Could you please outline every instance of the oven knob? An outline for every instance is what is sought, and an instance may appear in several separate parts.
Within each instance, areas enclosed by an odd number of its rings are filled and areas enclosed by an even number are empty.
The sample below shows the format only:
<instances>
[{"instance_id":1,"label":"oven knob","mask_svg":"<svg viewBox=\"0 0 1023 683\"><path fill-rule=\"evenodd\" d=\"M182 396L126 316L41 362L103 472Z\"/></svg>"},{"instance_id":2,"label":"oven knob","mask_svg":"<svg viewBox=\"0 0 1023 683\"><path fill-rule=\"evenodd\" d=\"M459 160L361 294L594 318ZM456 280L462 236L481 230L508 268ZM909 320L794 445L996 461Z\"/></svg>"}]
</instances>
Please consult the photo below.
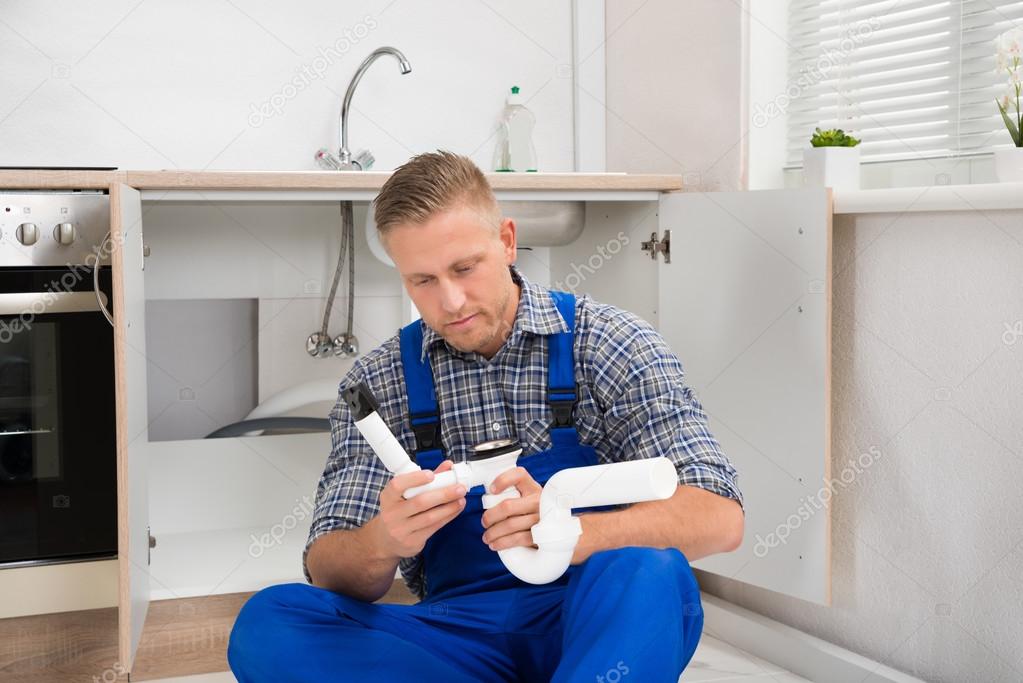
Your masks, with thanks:
<instances>
[{"instance_id":1,"label":"oven knob","mask_svg":"<svg viewBox=\"0 0 1023 683\"><path fill-rule=\"evenodd\" d=\"M38 238L38 234L37 225L34 223L22 223L16 230L16 237L20 243L27 246L35 244Z\"/></svg>"},{"instance_id":2,"label":"oven knob","mask_svg":"<svg viewBox=\"0 0 1023 683\"><path fill-rule=\"evenodd\" d=\"M54 229L54 240L63 245L68 245L73 243L76 237L76 231L72 223L58 223Z\"/></svg>"}]
</instances>

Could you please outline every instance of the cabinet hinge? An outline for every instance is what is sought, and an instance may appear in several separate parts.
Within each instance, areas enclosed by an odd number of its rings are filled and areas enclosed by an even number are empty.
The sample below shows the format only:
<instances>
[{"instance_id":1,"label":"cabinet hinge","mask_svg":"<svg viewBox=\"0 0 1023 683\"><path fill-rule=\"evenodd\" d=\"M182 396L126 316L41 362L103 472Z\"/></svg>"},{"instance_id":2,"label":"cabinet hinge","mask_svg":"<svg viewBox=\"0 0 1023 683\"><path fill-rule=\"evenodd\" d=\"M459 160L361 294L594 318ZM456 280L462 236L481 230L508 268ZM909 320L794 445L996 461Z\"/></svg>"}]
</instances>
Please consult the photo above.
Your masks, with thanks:
<instances>
[{"instance_id":1,"label":"cabinet hinge","mask_svg":"<svg viewBox=\"0 0 1023 683\"><path fill-rule=\"evenodd\" d=\"M658 239L657 232L652 232L650 240L641 242L641 246L642 250L650 252L651 259L656 260L658 251L663 254L664 263L670 263L670 229L665 229L663 239Z\"/></svg>"}]
</instances>

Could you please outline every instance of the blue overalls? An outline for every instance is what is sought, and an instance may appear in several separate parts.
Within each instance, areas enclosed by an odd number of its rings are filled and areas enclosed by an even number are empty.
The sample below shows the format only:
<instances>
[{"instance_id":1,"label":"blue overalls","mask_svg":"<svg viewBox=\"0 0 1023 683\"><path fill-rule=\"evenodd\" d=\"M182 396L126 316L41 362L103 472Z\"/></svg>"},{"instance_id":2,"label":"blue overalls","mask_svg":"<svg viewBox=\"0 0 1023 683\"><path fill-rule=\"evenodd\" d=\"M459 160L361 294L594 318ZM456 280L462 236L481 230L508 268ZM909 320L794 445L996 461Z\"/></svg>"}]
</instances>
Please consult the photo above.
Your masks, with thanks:
<instances>
[{"instance_id":1,"label":"blue overalls","mask_svg":"<svg viewBox=\"0 0 1023 683\"><path fill-rule=\"evenodd\" d=\"M429 539L423 550L427 597L415 605L372 604L305 584L275 585L256 594L243 607L231 636L227 659L241 683L297 681L441 681L453 683L476 681L519 681L675 683L695 650L704 625L699 589L685 556L679 550L633 547L597 552L554 582L540 586L523 583L508 572L496 552L482 542L482 485L469 490L464 510ZM570 331L549 336L548 398L554 417L549 450L521 457L518 461L540 485L561 469L598 463L594 448L581 444L571 418L575 394L573 343L575 299L570 293L550 292ZM439 414L429 360L421 357L422 327L418 320L401 330L400 344L411 422L417 440L416 461L424 468L435 469L445 457L439 434Z\"/></svg>"}]
</instances>

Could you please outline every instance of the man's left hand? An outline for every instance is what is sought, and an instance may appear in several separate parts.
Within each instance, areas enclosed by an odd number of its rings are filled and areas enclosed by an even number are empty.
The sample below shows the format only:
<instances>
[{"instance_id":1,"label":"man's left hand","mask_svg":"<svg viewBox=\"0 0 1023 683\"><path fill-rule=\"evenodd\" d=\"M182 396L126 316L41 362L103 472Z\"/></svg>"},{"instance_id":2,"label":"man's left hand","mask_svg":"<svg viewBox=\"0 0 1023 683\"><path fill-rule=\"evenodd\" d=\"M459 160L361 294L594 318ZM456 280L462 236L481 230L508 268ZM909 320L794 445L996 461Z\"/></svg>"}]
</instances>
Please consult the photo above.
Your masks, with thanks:
<instances>
[{"instance_id":1,"label":"man's left hand","mask_svg":"<svg viewBox=\"0 0 1023 683\"><path fill-rule=\"evenodd\" d=\"M518 546L535 547L530 530L539 520L539 504L542 488L522 466L504 472L493 480L490 490L497 494L513 486L520 492L520 497L503 501L495 507L485 511L482 517L482 523L486 531L481 539L496 551Z\"/></svg>"}]
</instances>

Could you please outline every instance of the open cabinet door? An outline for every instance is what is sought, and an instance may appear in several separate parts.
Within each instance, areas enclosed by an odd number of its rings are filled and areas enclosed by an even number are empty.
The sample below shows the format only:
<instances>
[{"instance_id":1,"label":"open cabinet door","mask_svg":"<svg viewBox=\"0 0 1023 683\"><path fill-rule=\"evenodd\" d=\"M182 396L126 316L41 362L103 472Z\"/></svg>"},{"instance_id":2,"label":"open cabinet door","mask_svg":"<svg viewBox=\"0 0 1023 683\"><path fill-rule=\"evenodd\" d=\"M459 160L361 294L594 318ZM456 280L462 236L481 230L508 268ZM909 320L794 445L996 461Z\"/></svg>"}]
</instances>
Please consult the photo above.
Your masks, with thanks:
<instances>
[{"instance_id":1,"label":"open cabinet door","mask_svg":"<svg viewBox=\"0 0 1023 683\"><path fill-rule=\"evenodd\" d=\"M660 201L660 245L670 229L669 262L658 254L658 329L685 365L687 380L708 414L711 430L738 471L746 509L745 539L739 550L694 561L697 568L813 602L830 605L830 441L831 191L820 189L665 194Z\"/></svg>"},{"instance_id":2,"label":"open cabinet door","mask_svg":"<svg viewBox=\"0 0 1023 683\"><path fill-rule=\"evenodd\" d=\"M111 227L115 370L115 383L118 491L119 635L119 663L130 672L139 643L150 599L149 567L148 444L146 377L145 316L141 197L138 191L123 184L111 186Z\"/></svg>"}]
</instances>

